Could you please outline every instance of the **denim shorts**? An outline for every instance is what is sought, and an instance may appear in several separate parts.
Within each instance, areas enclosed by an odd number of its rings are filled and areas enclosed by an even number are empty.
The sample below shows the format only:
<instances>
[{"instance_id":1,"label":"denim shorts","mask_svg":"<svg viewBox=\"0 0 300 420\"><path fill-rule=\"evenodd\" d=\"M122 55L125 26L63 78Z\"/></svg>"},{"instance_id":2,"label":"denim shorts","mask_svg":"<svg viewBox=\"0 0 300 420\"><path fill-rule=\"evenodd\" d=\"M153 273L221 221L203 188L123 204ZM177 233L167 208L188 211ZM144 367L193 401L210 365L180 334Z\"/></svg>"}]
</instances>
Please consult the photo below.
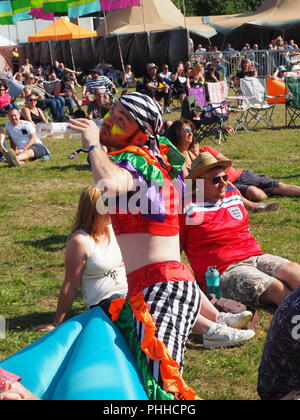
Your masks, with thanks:
<instances>
[{"instance_id":1,"label":"denim shorts","mask_svg":"<svg viewBox=\"0 0 300 420\"><path fill-rule=\"evenodd\" d=\"M224 271L220 278L220 287L222 295L225 298L236 300L246 305L261 306L260 301L261 296L277 278L278 270L284 265L291 261L280 257L267 254L264 254L260 256L255 256L230 266Z\"/></svg>"},{"instance_id":2,"label":"denim shorts","mask_svg":"<svg viewBox=\"0 0 300 420\"><path fill-rule=\"evenodd\" d=\"M33 161L34 160L38 160L43 158L48 155L48 151L46 147L43 144L39 143L34 143L30 148L34 153Z\"/></svg>"}]
</instances>

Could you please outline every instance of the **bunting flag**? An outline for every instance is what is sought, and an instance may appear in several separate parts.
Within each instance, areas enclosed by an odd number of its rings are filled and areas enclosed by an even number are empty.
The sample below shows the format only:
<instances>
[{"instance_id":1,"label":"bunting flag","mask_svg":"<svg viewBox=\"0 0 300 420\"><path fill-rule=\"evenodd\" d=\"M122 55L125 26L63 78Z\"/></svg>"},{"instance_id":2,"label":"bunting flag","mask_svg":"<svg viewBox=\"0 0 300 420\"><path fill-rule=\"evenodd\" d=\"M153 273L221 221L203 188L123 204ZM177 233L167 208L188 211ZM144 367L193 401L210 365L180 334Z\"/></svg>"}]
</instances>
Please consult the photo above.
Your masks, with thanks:
<instances>
[{"instance_id":1,"label":"bunting flag","mask_svg":"<svg viewBox=\"0 0 300 420\"><path fill-rule=\"evenodd\" d=\"M14 23L19 21L32 19L32 16L28 14L31 12L31 1L29 0L11 0L12 12L12 18Z\"/></svg>"},{"instance_id":2,"label":"bunting flag","mask_svg":"<svg viewBox=\"0 0 300 420\"><path fill-rule=\"evenodd\" d=\"M45 13L44 8L32 8L30 13L29 14L33 17L44 20L49 20L53 21L55 16L54 13Z\"/></svg>"},{"instance_id":3,"label":"bunting flag","mask_svg":"<svg viewBox=\"0 0 300 420\"><path fill-rule=\"evenodd\" d=\"M75 18L89 14L95 13L100 11L100 1L98 0L69 0L68 5L69 9L68 10L68 16L71 18Z\"/></svg>"},{"instance_id":4,"label":"bunting flag","mask_svg":"<svg viewBox=\"0 0 300 420\"><path fill-rule=\"evenodd\" d=\"M9 1L1 1L0 4L0 24L2 25L6 25L13 24L12 15L12 11L11 2Z\"/></svg>"},{"instance_id":5,"label":"bunting flag","mask_svg":"<svg viewBox=\"0 0 300 420\"><path fill-rule=\"evenodd\" d=\"M31 5L31 11L29 14L34 17L39 19L48 20L54 20L54 13L45 13L43 6L43 0L32 0L30 1Z\"/></svg>"},{"instance_id":6,"label":"bunting flag","mask_svg":"<svg viewBox=\"0 0 300 420\"><path fill-rule=\"evenodd\" d=\"M111 11L126 8L134 6L141 6L141 0L100 0L101 8L102 11Z\"/></svg>"},{"instance_id":7,"label":"bunting flag","mask_svg":"<svg viewBox=\"0 0 300 420\"><path fill-rule=\"evenodd\" d=\"M56 12L60 12L67 13L68 11L68 5L69 1L67 0L43 0L43 4L44 10L46 13L51 13L51 12L55 13Z\"/></svg>"}]
</instances>

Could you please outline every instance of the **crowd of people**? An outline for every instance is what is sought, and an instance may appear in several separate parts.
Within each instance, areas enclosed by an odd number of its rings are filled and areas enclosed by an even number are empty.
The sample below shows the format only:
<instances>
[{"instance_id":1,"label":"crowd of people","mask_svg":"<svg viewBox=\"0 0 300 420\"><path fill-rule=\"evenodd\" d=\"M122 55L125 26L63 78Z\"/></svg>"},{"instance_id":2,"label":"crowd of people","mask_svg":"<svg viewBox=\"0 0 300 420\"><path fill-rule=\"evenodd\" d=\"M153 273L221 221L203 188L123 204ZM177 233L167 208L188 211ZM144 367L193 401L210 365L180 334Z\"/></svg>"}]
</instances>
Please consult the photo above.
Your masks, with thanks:
<instances>
[{"instance_id":1,"label":"crowd of people","mask_svg":"<svg viewBox=\"0 0 300 420\"><path fill-rule=\"evenodd\" d=\"M18 166L27 161L50 157L50 152L36 135L35 124L48 121L38 102L50 107L52 117L59 121L63 119L62 109L67 106L70 112L69 127L82 136L82 149L88 152L94 184L83 191L65 252L65 276L59 297L55 318L51 324L37 326L39 331L51 331L65 321L79 287L87 310L99 305L109 317L117 310L120 321L129 316L134 320L130 334L141 345L132 351L137 359L141 348L151 374L160 388L178 399L199 399L195 391L186 384L182 377L186 344L191 331L202 335L204 348L211 349L229 347L242 344L255 337L255 332L247 328L253 314L247 311L237 314L219 312L206 297L206 269L214 265L220 274L220 288L223 296L253 307L259 307L271 304L280 306L275 316L260 370L259 389L261 397L267 399L298 398L300 378L293 366L293 354L299 353L299 334L291 336L287 327L286 340L295 350L289 356L278 343L281 338L276 318L289 323L291 305L299 305L300 265L279 256L266 254L249 230L248 210L274 210L278 208L276 201L260 208L258 202L277 195L300 198L300 187L281 183L248 171L235 169L231 160L212 147L199 144L194 136L194 123L188 120L163 121L163 110L167 115L174 95L182 104L188 93L189 88L220 80L226 76L221 54L214 50L215 62L202 63L180 62L172 73L166 63L160 71L154 63L149 63L142 81L137 82L129 64L122 73L103 62L91 69L83 85L81 100L75 88L83 75L55 62L48 75L42 68L34 69L28 61L12 77L20 84L25 73L23 92L27 102L21 112L15 102L3 103L9 119L5 129L14 150L6 148L4 129L0 133L1 152L11 166ZM0 369L0 399L36 399L33 395L20 384L21 378ZM278 361L288 360L291 376L276 374L273 388L268 380ZM179 192L177 186L190 181L193 187L188 203L178 200ZM255 70L245 62L238 77L249 75L255 77ZM75 104L80 112L87 104L87 118L73 118ZM181 262L181 251L187 255L192 271ZM118 87L124 89L119 99L115 99ZM5 96L8 84L2 81L3 91ZM129 333L120 326L121 332L127 337ZM140 183L147 183L146 194ZM101 120L101 129L93 120ZM276 355L271 344L276 342Z\"/></svg>"}]
</instances>

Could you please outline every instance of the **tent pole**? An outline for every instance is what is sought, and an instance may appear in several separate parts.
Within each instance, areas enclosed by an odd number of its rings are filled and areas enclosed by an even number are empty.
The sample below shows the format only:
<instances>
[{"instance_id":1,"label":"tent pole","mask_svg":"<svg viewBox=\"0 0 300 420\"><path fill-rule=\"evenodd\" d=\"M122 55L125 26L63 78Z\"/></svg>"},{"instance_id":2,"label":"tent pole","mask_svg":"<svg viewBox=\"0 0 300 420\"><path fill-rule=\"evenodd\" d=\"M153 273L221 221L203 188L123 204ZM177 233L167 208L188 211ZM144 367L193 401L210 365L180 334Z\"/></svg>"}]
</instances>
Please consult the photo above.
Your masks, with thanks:
<instances>
[{"instance_id":1,"label":"tent pole","mask_svg":"<svg viewBox=\"0 0 300 420\"><path fill-rule=\"evenodd\" d=\"M142 11L142 15L143 21L144 30L146 33L146 25L145 20L144 7L143 0L141 0L140 5Z\"/></svg>"},{"instance_id":2,"label":"tent pole","mask_svg":"<svg viewBox=\"0 0 300 420\"><path fill-rule=\"evenodd\" d=\"M10 30L10 27L9 26L11 25L7 25L8 27L8 37L10 42L10 46L12 41L11 40Z\"/></svg>"},{"instance_id":3,"label":"tent pole","mask_svg":"<svg viewBox=\"0 0 300 420\"><path fill-rule=\"evenodd\" d=\"M69 46L72 63L72 66L74 71L76 70L75 66L74 55L73 57L73 52L70 40L69 38Z\"/></svg>"},{"instance_id":4,"label":"tent pole","mask_svg":"<svg viewBox=\"0 0 300 420\"><path fill-rule=\"evenodd\" d=\"M108 30L106 17L106 13L107 12L103 11L104 16L105 28L106 36L108 36Z\"/></svg>"},{"instance_id":5,"label":"tent pole","mask_svg":"<svg viewBox=\"0 0 300 420\"><path fill-rule=\"evenodd\" d=\"M125 73L125 68L123 56L121 47L119 35L117 35L117 39L119 51L120 57L123 73Z\"/></svg>"},{"instance_id":6,"label":"tent pole","mask_svg":"<svg viewBox=\"0 0 300 420\"><path fill-rule=\"evenodd\" d=\"M51 41L48 41L49 48L49 52L51 63L51 70L53 73L53 68L54 62L52 52L51 45Z\"/></svg>"},{"instance_id":7,"label":"tent pole","mask_svg":"<svg viewBox=\"0 0 300 420\"><path fill-rule=\"evenodd\" d=\"M183 8L184 20L185 28L187 29L186 13L186 9L185 0L183 0Z\"/></svg>"}]
</instances>

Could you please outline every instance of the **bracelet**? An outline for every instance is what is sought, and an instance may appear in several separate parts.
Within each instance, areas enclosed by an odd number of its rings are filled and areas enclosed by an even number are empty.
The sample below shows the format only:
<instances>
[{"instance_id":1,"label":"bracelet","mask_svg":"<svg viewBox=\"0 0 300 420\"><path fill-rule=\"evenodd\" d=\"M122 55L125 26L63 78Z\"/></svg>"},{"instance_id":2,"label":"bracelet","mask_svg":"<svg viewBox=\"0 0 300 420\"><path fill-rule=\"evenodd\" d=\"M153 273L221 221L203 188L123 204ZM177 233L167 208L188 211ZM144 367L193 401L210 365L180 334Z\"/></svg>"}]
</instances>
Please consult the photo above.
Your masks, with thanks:
<instances>
[{"instance_id":1,"label":"bracelet","mask_svg":"<svg viewBox=\"0 0 300 420\"><path fill-rule=\"evenodd\" d=\"M100 145L93 145L89 147L88 152L88 153L92 151L93 150L100 150Z\"/></svg>"}]
</instances>

